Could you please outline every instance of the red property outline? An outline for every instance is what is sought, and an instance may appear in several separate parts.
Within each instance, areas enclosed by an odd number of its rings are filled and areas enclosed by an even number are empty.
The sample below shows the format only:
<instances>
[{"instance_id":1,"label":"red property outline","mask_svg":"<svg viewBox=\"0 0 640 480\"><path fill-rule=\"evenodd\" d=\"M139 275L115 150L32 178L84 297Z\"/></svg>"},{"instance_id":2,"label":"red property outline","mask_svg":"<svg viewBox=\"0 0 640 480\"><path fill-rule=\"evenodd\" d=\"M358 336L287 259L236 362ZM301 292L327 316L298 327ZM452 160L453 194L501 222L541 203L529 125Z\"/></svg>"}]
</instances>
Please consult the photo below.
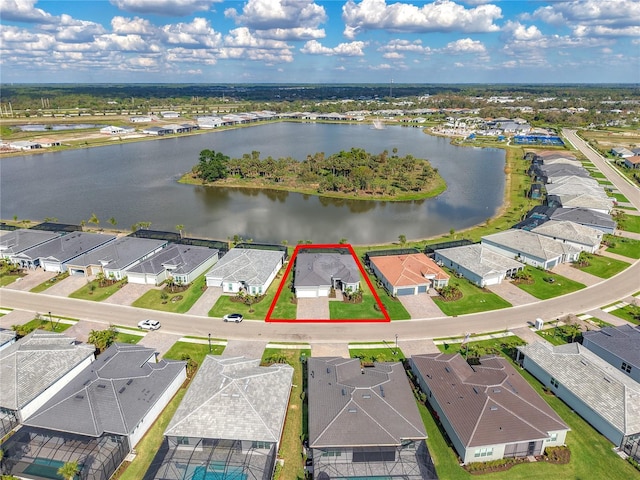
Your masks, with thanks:
<instances>
[{"instance_id":1,"label":"red property outline","mask_svg":"<svg viewBox=\"0 0 640 480\"><path fill-rule=\"evenodd\" d=\"M378 322L391 322L388 312L387 312L357 256L355 252L350 244L322 244L306 245L296 245L274 299L267 313L265 321L270 322L307 323L325 323ZM354 259L360 271L377 303L384 317L383 319L378 318L374 319L305 319L301 320L289 319L275 319L271 317L276 304L285 285L287 276L288 276L300 249L328 249L326 248L339 249L347 249Z\"/></svg>"}]
</instances>

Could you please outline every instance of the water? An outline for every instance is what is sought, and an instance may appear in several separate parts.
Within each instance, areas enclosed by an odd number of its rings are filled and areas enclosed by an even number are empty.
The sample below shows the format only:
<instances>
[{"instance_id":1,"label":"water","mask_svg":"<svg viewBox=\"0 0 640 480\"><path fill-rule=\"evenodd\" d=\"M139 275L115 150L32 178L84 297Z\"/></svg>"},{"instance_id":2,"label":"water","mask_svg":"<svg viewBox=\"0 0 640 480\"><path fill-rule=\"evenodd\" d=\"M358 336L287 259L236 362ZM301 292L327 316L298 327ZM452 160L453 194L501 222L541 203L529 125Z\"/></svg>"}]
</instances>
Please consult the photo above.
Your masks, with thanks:
<instances>
[{"instance_id":1,"label":"water","mask_svg":"<svg viewBox=\"0 0 640 480\"><path fill-rule=\"evenodd\" d=\"M446 138L428 136L418 128L388 127L383 130L370 129L370 125L344 125L278 123L187 137L173 137L159 140L0 159L0 217L39 219L54 217L65 223L79 223L95 213L103 226L109 227L107 220L113 216L117 221L117 228L126 229L140 221L152 222L151 228L174 231L177 224L185 225L185 235L222 239L237 235L263 242L311 240L315 243L334 243L343 238L354 244L394 242L401 233L409 239L423 238L462 229L484 221L495 213L503 201L505 178L504 171L505 155L501 149L484 149L452 146ZM429 159L447 181L448 190L437 198L408 202L381 202L331 199L279 191L213 188L178 184L176 180L198 162L199 151L208 148L235 157L256 150L264 157L290 156L302 160L309 154L322 151L327 155L357 146L375 154L397 148L399 155L411 154L416 157Z\"/></svg>"}]
</instances>

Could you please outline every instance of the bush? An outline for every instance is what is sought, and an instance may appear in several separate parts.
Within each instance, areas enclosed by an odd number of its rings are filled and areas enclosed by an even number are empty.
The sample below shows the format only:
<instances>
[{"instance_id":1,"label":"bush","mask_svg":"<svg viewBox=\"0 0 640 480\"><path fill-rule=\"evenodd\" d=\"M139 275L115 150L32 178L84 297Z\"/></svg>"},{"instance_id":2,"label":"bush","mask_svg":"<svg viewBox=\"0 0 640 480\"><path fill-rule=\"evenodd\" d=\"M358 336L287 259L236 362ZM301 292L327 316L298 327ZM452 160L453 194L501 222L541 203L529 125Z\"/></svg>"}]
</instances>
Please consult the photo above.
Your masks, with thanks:
<instances>
[{"instance_id":1,"label":"bush","mask_svg":"<svg viewBox=\"0 0 640 480\"><path fill-rule=\"evenodd\" d=\"M570 459L570 451L568 447L564 446L559 446L557 447L547 447L545 450L545 454L546 460L552 463L561 464L565 464L569 463Z\"/></svg>"}]
</instances>

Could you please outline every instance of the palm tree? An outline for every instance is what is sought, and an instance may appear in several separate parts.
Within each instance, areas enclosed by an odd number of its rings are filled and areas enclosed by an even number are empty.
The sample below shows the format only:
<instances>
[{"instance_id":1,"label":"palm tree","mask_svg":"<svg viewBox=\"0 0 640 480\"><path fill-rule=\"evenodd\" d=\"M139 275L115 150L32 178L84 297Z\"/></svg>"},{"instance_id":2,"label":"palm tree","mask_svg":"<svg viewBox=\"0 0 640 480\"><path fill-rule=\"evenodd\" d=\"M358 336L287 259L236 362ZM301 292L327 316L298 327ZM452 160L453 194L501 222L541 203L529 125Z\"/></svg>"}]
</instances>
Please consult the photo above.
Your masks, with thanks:
<instances>
[{"instance_id":1,"label":"palm tree","mask_svg":"<svg viewBox=\"0 0 640 480\"><path fill-rule=\"evenodd\" d=\"M179 231L181 239L183 236L184 224L177 224L175 228Z\"/></svg>"},{"instance_id":2,"label":"palm tree","mask_svg":"<svg viewBox=\"0 0 640 480\"><path fill-rule=\"evenodd\" d=\"M117 224L117 220L116 222L115 216L114 218L113 216L109 218L108 223L110 223L114 228Z\"/></svg>"},{"instance_id":3,"label":"palm tree","mask_svg":"<svg viewBox=\"0 0 640 480\"><path fill-rule=\"evenodd\" d=\"M63 464L57 471L58 475L62 476L66 480L73 480L79 472L79 466L77 461L71 461Z\"/></svg>"},{"instance_id":4,"label":"palm tree","mask_svg":"<svg viewBox=\"0 0 640 480\"><path fill-rule=\"evenodd\" d=\"M398 236L399 242L401 246L403 246L405 245L407 240L406 241L406 236L403 234L402 234Z\"/></svg>"},{"instance_id":5,"label":"palm tree","mask_svg":"<svg viewBox=\"0 0 640 480\"><path fill-rule=\"evenodd\" d=\"M99 225L100 221L95 213L93 213L88 221L88 223L90 223L95 224L97 228Z\"/></svg>"}]
</instances>

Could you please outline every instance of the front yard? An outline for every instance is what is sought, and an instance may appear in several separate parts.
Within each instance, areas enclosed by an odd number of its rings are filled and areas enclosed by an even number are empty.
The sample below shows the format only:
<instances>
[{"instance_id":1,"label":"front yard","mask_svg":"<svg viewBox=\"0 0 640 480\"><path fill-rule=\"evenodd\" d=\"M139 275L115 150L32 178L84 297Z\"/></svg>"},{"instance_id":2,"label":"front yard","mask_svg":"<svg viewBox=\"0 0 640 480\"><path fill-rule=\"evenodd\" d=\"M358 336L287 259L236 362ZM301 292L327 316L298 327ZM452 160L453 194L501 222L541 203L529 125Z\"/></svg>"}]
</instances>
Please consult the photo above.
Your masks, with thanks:
<instances>
[{"instance_id":1,"label":"front yard","mask_svg":"<svg viewBox=\"0 0 640 480\"><path fill-rule=\"evenodd\" d=\"M65 273L60 273L55 276L31 289L30 292L35 293L39 293L44 291L54 285L55 283L65 279L69 276L69 272L63 272Z\"/></svg>"},{"instance_id":2,"label":"front yard","mask_svg":"<svg viewBox=\"0 0 640 480\"><path fill-rule=\"evenodd\" d=\"M202 294L206 286L205 276L201 275L184 291L173 293L166 287L160 290L152 289L133 302L132 306L140 308L144 308L175 313L185 313L191 308Z\"/></svg>"},{"instance_id":3,"label":"front yard","mask_svg":"<svg viewBox=\"0 0 640 480\"><path fill-rule=\"evenodd\" d=\"M392 298L384 288L379 286L378 285L375 275L366 272L381 302L385 308L391 320L407 320L411 318L409 313L400 301L396 298Z\"/></svg>"},{"instance_id":4,"label":"front yard","mask_svg":"<svg viewBox=\"0 0 640 480\"><path fill-rule=\"evenodd\" d=\"M455 275L448 271L452 275L448 285L458 287L463 296L458 300L446 301L441 297L434 297L433 299L436 304L445 315L454 316L499 309L511 307L512 305L502 298L488 290L482 289L471 283L465 279L456 278Z\"/></svg>"},{"instance_id":5,"label":"front yard","mask_svg":"<svg viewBox=\"0 0 640 480\"><path fill-rule=\"evenodd\" d=\"M194 343L181 341L177 341L162 357L166 359L181 360L189 358L199 365L202 363L206 355L221 355L225 348L225 346L212 344L210 353L208 343Z\"/></svg>"},{"instance_id":6,"label":"front yard","mask_svg":"<svg viewBox=\"0 0 640 480\"><path fill-rule=\"evenodd\" d=\"M623 306L625 307L612 310L609 313L625 320L636 325L640 325L640 306L630 305Z\"/></svg>"},{"instance_id":7,"label":"front yard","mask_svg":"<svg viewBox=\"0 0 640 480\"><path fill-rule=\"evenodd\" d=\"M360 349L358 344L350 344L349 349L350 358L358 358L363 362L393 362L402 361L406 358L400 348L395 348L395 342L380 342L385 345L384 347L370 348L364 348L365 343Z\"/></svg>"},{"instance_id":8,"label":"front yard","mask_svg":"<svg viewBox=\"0 0 640 480\"><path fill-rule=\"evenodd\" d=\"M607 251L614 253L630 258L635 259L640 259L640 241L629 238L610 235L604 235L604 241L608 244Z\"/></svg>"},{"instance_id":9,"label":"front yard","mask_svg":"<svg viewBox=\"0 0 640 480\"><path fill-rule=\"evenodd\" d=\"M620 215L616 215L616 219L618 223L618 227L622 230L636 233L640 233L640 216L627 214Z\"/></svg>"},{"instance_id":10,"label":"front yard","mask_svg":"<svg viewBox=\"0 0 640 480\"><path fill-rule=\"evenodd\" d=\"M6 260L2 260L0 263L0 287L2 287L11 284L19 278L24 277L26 274L19 268Z\"/></svg>"},{"instance_id":11,"label":"front yard","mask_svg":"<svg viewBox=\"0 0 640 480\"><path fill-rule=\"evenodd\" d=\"M355 319L384 319L384 316L380 310L374 297L365 282L361 281L362 289L362 299L361 303L350 303L342 301L329 301L330 320Z\"/></svg>"},{"instance_id":12,"label":"front yard","mask_svg":"<svg viewBox=\"0 0 640 480\"><path fill-rule=\"evenodd\" d=\"M13 327L17 334L23 336L37 329L59 333L63 332L72 326L73 326L73 323L61 323L57 317L50 317L47 315L40 315L39 318L36 318L22 325L17 325Z\"/></svg>"},{"instance_id":13,"label":"front yard","mask_svg":"<svg viewBox=\"0 0 640 480\"><path fill-rule=\"evenodd\" d=\"M528 278L512 282L523 290L529 293L535 297L542 300L552 298L570 293L587 287L583 284L572 280L557 274L537 268L526 266L524 270L524 275Z\"/></svg>"},{"instance_id":14,"label":"front yard","mask_svg":"<svg viewBox=\"0 0 640 480\"><path fill-rule=\"evenodd\" d=\"M79 289L69 295L70 298L74 298L99 302L104 300L115 293L127 283L126 280L124 280L113 282L103 280L101 286L101 281L97 279L94 279Z\"/></svg>"},{"instance_id":15,"label":"front yard","mask_svg":"<svg viewBox=\"0 0 640 480\"><path fill-rule=\"evenodd\" d=\"M626 269L631 264L609 257L583 252L581 255L581 260L584 259L589 265L582 266L577 263L572 264L574 267L601 278L609 278Z\"/></svg>"}]
</instances>

